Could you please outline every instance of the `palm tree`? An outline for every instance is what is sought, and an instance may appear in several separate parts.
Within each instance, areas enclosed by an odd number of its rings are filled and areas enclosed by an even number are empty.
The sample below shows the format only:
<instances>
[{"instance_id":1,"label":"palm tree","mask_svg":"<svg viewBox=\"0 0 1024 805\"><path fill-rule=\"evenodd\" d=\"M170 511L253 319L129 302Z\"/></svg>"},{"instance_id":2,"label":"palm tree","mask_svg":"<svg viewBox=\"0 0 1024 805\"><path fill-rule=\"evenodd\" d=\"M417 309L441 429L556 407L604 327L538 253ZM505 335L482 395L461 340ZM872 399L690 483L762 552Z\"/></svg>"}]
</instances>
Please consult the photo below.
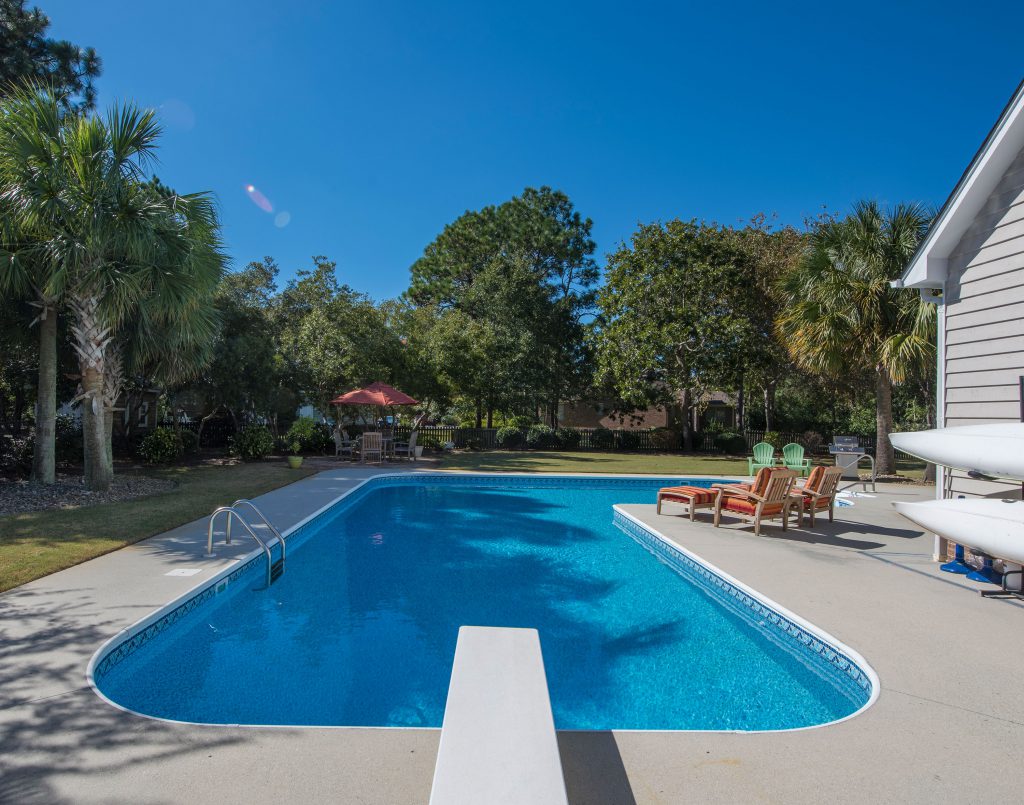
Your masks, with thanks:
<instances>
[{"instance_id":1,"label":"palm tree","mask_svg":"<svg viewBox=\"0 0 1024 805\"><path fill-rule=\"evenodd\" d=\"M810 234L809 244L799 265L780 282L784 303L777 327L796 364L822 376L838 378L866 371L873 375L876 401L876 466L881 475L895 472L895 454L888 437L893 428L892 385L901 383L911 374L925 369L934 355L935 305L923 302L916 290L891 288L890 281L899 277L923 238L932 216L918 204L902 204L884 212L876 202L859 202L846 219L821 221Z\"/></svg>"},{"instance_id":2,"label":"palm tree","mask_svg":"<svg viewBox=\"0 0 1024 805\"><path fill-rule=\"evenodd\" d=\"M23 265L45 265L43 289L51 300L65 302L74 317L71 329L80 366L86 484L94 491L108 488L113 472L109 446L112 407L120 391L117 381L124 365L115 339L119 329L129 321L176 327L203 320L194 314L203 297L222 275L224 263L218 238L218 222L213 202L207 194L181 196L158 190L144 180L144 169L152 160L160 130L152 113L130 105L113 107L105 117L61 116L59 102L50 92L26 89L7 101L0 122L0 199L7 219L29 236L16 251ZM204 338L201 326L184 337Z\"/></svg>"},{"instance_id":3,"label":"palm tree","mask_svg":"<svg viewBox=\"0 0 1024 805\"><path fill-rule=\"evenodd\" d=\"M41 197L53 195L43 179L48 167L59 160L57 143L62 111L58 103L37 103L32 109L26 108L27 95L21 93L0 105L0 292L30 300L39 312L35 321L39 326L39 367L32 478L36 483L51 484L55 482L55 437L57 370L57 311L60 300L55 281L56 265L35 238L38 221L25 204L26 195ZM26 124L28 115L38 132L37 150L30 156L17 151L19 139L12 135Z\"/></svg>"}]
</instances>

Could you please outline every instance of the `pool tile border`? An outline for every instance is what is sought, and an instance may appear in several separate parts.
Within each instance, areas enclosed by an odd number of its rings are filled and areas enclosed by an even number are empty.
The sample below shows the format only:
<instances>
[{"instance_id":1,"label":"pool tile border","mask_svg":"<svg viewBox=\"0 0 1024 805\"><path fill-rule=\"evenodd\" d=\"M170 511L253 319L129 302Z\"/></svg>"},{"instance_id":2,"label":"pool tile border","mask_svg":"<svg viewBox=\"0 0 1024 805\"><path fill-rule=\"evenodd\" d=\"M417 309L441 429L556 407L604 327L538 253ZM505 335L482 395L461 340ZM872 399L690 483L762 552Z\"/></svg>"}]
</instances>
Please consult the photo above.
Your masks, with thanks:
<instances>
[{"instance_id":1,"label":"pool tile border","mask_svg":"<svg viewBox=\"0 0 1024 805\"><path fill-rule=\"evenodd\" d=\"M786 648L800 648L799 658L820 661L827 667L839 672L840 678L849 681L848 689L858 695L860 707L858 711L870 703L877 692L876 681L849 653L826 639L822 635L780 611L780 607L771 605L737 582L688 552L680 548L616 506L612 521L618 528L649 550L675 571L692 580L722 603L756 627L764 628L778 638L775 642Z\"/></svg>"}]
</instances>

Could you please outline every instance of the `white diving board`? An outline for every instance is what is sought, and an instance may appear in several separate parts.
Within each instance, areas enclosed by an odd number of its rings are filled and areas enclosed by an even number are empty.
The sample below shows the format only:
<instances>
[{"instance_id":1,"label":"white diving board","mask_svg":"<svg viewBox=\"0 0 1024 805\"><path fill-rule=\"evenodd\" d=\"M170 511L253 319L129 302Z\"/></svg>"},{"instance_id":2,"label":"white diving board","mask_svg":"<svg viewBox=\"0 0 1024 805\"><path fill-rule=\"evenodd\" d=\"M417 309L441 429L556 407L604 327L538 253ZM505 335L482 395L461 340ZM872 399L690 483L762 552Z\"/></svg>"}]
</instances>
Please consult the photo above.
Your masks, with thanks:
<instances>
[{"instance_id":1,"label":"white diving board","mask_svg":"<svg viewBox=\"0 0 1024 805\"><path fill-rule=\"evenodd\" d=\"M429 805L568 805L538 633L535 629L462 626L459 633Z\"/></svg>"}]
</instances>

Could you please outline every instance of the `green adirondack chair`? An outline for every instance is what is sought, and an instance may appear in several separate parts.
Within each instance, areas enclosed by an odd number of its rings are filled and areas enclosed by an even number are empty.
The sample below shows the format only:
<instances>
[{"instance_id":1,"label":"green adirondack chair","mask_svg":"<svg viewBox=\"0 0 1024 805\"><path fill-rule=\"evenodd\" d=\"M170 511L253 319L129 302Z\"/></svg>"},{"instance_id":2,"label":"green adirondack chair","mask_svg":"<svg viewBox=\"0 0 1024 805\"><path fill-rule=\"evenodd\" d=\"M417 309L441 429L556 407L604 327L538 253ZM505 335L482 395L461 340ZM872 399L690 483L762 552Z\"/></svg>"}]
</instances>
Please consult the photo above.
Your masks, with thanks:
<instances>
[{"instance_id":1,"label":"green adirondack chair","mask_svg":"<svg viewBox=\"0 0 1024 805\"><path fill-rule=\"evenodd\" d=\"M809 458L804 458L804 449L802 445L795 443L790 443L784 446L782 463L788 469L798 472L801 476L805 476L809 475L811 463Z\"/></svg>"},{"instance_id":2,"label":"green adirondack chair","mask_svg":"<svg viewBox=\"0 0 1024 805\"><path fill-rule=\"evenodd\" d=\"M753 456L748 458L748 475L755 475L758 470L764 467L776 467L775 457L774 459L775 450L774 446L766 442L759 442L753 446Z\"/></svg>"}]
</instances>

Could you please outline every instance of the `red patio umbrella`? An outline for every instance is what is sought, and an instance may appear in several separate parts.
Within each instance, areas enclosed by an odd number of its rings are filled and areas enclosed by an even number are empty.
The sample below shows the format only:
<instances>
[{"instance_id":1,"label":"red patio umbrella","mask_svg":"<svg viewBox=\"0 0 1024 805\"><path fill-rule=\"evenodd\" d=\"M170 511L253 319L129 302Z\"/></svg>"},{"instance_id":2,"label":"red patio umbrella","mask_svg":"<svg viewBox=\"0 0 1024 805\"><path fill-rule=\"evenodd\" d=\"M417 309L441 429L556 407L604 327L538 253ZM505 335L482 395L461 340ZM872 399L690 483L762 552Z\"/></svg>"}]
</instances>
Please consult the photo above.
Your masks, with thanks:
<instances>
[{"instance_id":1,"label":"red patio umbrella","mask_svg":"<svg viewBox=\"0 0 1024 805\"><path fill-rule=\"evenodd\" d=\"M418 401L386 384L381 382L376 382L366 387L350 391L335 398L331 403L337 405L366 405L386 407L390 406L417 405Z\"/></svg>"}]
</instances>

